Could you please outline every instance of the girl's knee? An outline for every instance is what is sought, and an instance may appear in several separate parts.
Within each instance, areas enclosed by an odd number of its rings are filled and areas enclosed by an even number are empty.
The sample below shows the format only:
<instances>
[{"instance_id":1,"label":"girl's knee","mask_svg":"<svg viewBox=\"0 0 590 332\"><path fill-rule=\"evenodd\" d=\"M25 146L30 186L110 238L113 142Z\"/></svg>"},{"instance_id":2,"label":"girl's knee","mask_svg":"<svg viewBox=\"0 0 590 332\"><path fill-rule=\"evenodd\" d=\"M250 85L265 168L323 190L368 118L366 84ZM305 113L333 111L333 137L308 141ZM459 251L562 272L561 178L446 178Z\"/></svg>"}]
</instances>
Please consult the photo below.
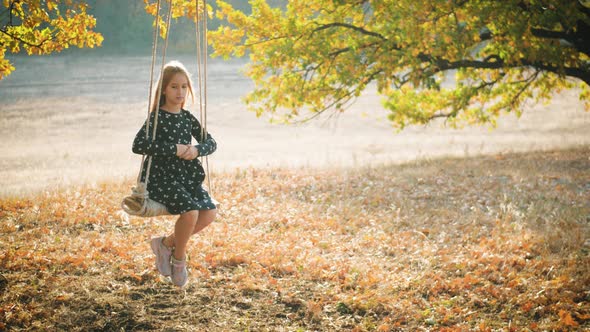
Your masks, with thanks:
<instances>
[{"instance_id":1,"label":"girl's knee","mask_svg":"<svg viewBox=\"0 0 590 332\"><path fill-rule=\"evenodd\" d=\"M200 211L199 216L199 223L205 224L208 225L212 223L215 219L217 211L218 210L214 209L212 210L206 210Z\"/></svg>"},{"instance_id":2,"label":"girl's knee","mask_svg":"<svg viewBox=\"0 0 590 332\"><path fill-rule=\"evenodd\" d=\"M203 214L203 211L206 217L206 218L212 222L215 218L217 213L217 209L214 209L210 210L202 211Z\"/></svg>"},{"instance_id":3,"label":"girl's knee","mask_svg":"<svg viewBox=\"0 0 590 332\"><path fill-rule=\"evenodd\" d=\"M197 210L191 210L186 212L185 212L181 214L181 217L188 219L194 220L195 221L198 219L199 215L199 211Z\"/></svg>"}]
</instances>

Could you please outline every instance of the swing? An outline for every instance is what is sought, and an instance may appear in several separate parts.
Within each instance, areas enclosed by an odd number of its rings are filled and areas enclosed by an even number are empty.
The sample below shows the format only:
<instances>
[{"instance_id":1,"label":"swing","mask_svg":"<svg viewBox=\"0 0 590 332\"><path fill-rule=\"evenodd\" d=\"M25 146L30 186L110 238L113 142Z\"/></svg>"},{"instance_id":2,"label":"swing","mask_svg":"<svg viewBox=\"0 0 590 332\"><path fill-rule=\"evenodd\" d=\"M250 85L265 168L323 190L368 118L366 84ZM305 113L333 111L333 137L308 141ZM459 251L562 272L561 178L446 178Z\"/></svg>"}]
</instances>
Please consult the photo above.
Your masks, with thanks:
<instances>
[{"instance_id":1,"label":"swing","mask_svg":"<svg viewBox=\"0 0 590 332\"><path fill-rule=\"evenodd\" d=\"M142 159L136 185L132 189L131 195L125 197L121 203L121 208L130 215L145 217L149 217L165 215L171 215L164 204L162 204L149 198L149 193L147 189L152 160L151 156L143 155ZM199 94L198 96L200 116L200 121L203 125L202 130L203 135L207 132L206 128L207 118L206 78L207 42L206 31L207 27L206 0L203 0L203 13L200 19L198 10L199 0L195 0L195 27L197 51L198 90ZM158 0L155 18L155 23L153 36L151 69L150 74L150 84L148 100L148 111L146 123L146 139L149 139L149 122L153 85L155 60L156 58L157 42L160 25L158 21L160 8L160 0ZM172 0L170 0L168 9L167 24L168 30L164 38L164 48L163 46L160 75L162 75L164 67L172 14ZM156 133L158 122L158 112L155 112L154 124L152 132L152 140L156 139ZM160 79L157 89L156 105L159 105L162 86ZM141 177L143 166L147 161L147 169L144 182L141 181ZM209 171L208 157L205 156L206 169L208 175ZM210 179L208 176L208 187L211 188ZM202 32L199 23L203 26Z\"/></svg>"}]
</instances>

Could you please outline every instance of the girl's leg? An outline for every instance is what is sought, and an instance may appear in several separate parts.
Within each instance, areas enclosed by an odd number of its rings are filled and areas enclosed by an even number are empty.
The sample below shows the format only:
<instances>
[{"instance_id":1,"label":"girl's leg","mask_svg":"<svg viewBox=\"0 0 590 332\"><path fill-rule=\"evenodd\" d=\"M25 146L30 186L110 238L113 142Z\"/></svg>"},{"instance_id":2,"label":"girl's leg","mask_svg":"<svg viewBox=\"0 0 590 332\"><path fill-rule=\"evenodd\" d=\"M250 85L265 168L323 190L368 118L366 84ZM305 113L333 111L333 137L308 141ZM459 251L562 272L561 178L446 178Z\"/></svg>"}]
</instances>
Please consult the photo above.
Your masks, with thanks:
<instances>
[{"instance_id":1,"label":"girl's leg","mask_svg":"<svg viewBox=\"0 0 590 332\"><path fill-rule=\"evenodd\" d=\"M215 220L217 209L212 209L214 210L203 210L199 211L198 219L196 223L192 233L193 235L198 233L208 226L209 225Z\"/></svg>"},{"instance_id":2,"label":"girl's leg","mask_svg":"<svg viewBox=\"0 0 590 332\"><path fill-rule=\"evenodd\" d=\"M217 209L212 210L204 210L198 211L198 216L197 221L194 226L192 231L192 235L196 234L201 231L213 222L216 216ZM169 235L169 236L165 238L163 242L167 247L172 248L174 247L176 242L174 233Z\"/></svg>"},{"instance_id":3,"label":"girl's leg","mask_svg":"<svg viewBox=\"0 0 590 332\"><path fill-rule=\"evenodd\" d=\"M199 218L199 211L195 210L192 210L181 214L177 221L175 225L173 240L174 240L173 246L175 247L173 254L174 258L178 260L185 260L187 244L191 236ZM165 240L164 244L168 244Z\"/></svg>"}]
</instances>

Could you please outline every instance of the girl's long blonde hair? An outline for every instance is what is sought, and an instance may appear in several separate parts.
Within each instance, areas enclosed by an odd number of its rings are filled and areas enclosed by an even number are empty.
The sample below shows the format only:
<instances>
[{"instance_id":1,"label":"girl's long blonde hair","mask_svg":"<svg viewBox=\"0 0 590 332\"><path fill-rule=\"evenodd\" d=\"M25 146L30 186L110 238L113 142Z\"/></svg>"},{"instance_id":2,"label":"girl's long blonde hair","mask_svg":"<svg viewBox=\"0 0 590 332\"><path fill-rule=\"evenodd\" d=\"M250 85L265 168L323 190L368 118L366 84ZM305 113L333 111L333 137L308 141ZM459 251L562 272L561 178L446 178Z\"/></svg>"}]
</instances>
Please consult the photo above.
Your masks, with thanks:
<instances>
[{"instance_id":1,"label":"girl's long blonde hair","mask_svg":"<svg viewBox=\"0 0 590 332\"><path fill-rule=\"evenodd\" d=\"M151 111L153 112L158 110L162 106L166 103L166 99L164 94L162 93L170 82L172 78L175 74L180 73L184 74L188 82L188 88L191 100L194 105L194 94L192 81L189 73L185 66L181 62L177 61L171 61L166 63L164 67L161 75L159 79L158 83L155 88L156 92L152 104ZM184 101L181 107L184 108Z\"/></svg>"}]
</instances>

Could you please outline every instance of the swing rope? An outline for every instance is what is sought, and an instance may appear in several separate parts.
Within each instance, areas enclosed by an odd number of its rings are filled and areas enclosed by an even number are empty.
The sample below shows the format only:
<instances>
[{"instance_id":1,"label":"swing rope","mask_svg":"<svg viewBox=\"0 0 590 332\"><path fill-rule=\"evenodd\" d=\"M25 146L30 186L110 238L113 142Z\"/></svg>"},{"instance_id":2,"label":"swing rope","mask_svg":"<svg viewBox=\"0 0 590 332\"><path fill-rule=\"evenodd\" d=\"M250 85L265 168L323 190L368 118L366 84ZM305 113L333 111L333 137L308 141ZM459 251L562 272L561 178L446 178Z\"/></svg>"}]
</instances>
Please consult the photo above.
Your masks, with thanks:
<instances>
[{"instance_id":1,"label":"swing rope","mask_svg":"<svg viewBox=\"0 0 590 332\"><path fill-rule=\"evenodd\" d=\"M157 0L156 19L154 26L153 36L151 65L150 76L149 90L147 108L147 115L149 120L153 88L154 72L155 62L157 49L159 28L158 20L160 8L160 0ZM145 135L147 140L149 137L148 123L146 121L146 128ZM141 170L145 161L145 155L142 155L142 158L140 166L140 170ZM141 183L141 171L140 171L137 178L137 183Z\"/></svg>"},{"instance_id":2,"label":"swing rope","mask_svg":"<svg viewBox=\"0 0 590 332\"><path fill-rule=\"evenodd\" d=\"M201 1L203 8L199 15L199 6L200 0L195 0L195 28L197 52L196 53L197 71L199 91L199 109L201 128L201 136L204 140L206 134L208 133L207 128L207 60L208 56L207 47L207 5L206 0ZM210 175L209 168L209 161L208 156L200 158L205 160L206 174ZM212 195L212 189L210 180L210 176L207 176L208 188ZM200 14L202 17L198 18Z\"/></svg>"},{"instance_id":3,"label":"swing rope","mask_svg":"<svg viewBox=\"0 0 590 332\"><path fill-rule=\"evenodd\" d=\"M149 194L147 188L152 160L150 156L143 155L137 180L137 186L133 187L131 196L126 196L121 204L122 209L131 215L147 217L170 214L164 205L155 201L149 199ZM207 120L206 79L207 51L206 47L207 43L206 8L206 0L203 0L203 19L199 20L199 0L195 0L195 25L197 48L197 59L199 94L199 105L200 119L202 124L201 133L201 137L204 139L207 132L206 126ZM157 54L157 41L160 28L159 18L160 8L160 0L157 0L157 6L152 47L152 56L148 102L148 108L146 124L146 140L149 139L150 114L152 110L151 103L153 93L154 79L154 71ZM171 29L172 5L172 0L169 3L168 14L166 23L168 28L164 37L164 44L162 52L160 74L162 76L165 64L166 52L168 45L168 37ZM157 95L154 106L155 111L154 118L154 123L152 133L152 141L155 140L157 131L159 107L162 87L162 81L160 78L157 89ZM144 182L141 182L141 177L143 166L147 159L147 168ZM209 165L207 156L204 156L205 160L207 172L209 175ZM210 191L211 189L210 178L208 176L208 185ZM206 45L203 52L202 41ZM203 30L199 25L200 21L203 25ZM204 56L200 53L205 52Z\"/></svg>"},{"instance_id":4,"label":"swing rope","mask_svg":"<svg viewBox=\"0 0 590 332\"><path fill-rule=\"evenodd\" d=\"M160 71L160 75L162 75L164 69L169 36L171 29L172 4L172 0L170 0L168 13L167 20L167 28L166 33L164 39L164 46L162 52L162 57ZM160 79L158 84L157 91L157 96L154 106L155 104L154 124L152 132L152 141L155 141L156 138L159 110L162 86L162 79ZM152 158L148 156L148 164L145 179L145 187L147 188L151 168ZM146 138L148 138L149 124L149 119L150 113L148 108L148 111L146 125ZM152 69L150 87L150 99L152 94L151 92L153 84L153 66ZM153 53L152 64L156 55L157 54ZM155 45L157 42L157 35L154 42ZM157 24L158 17L156 17L156 26ZM158 7L159 5L159 0L158 1Z\"/></svg>"}]
</instances>

